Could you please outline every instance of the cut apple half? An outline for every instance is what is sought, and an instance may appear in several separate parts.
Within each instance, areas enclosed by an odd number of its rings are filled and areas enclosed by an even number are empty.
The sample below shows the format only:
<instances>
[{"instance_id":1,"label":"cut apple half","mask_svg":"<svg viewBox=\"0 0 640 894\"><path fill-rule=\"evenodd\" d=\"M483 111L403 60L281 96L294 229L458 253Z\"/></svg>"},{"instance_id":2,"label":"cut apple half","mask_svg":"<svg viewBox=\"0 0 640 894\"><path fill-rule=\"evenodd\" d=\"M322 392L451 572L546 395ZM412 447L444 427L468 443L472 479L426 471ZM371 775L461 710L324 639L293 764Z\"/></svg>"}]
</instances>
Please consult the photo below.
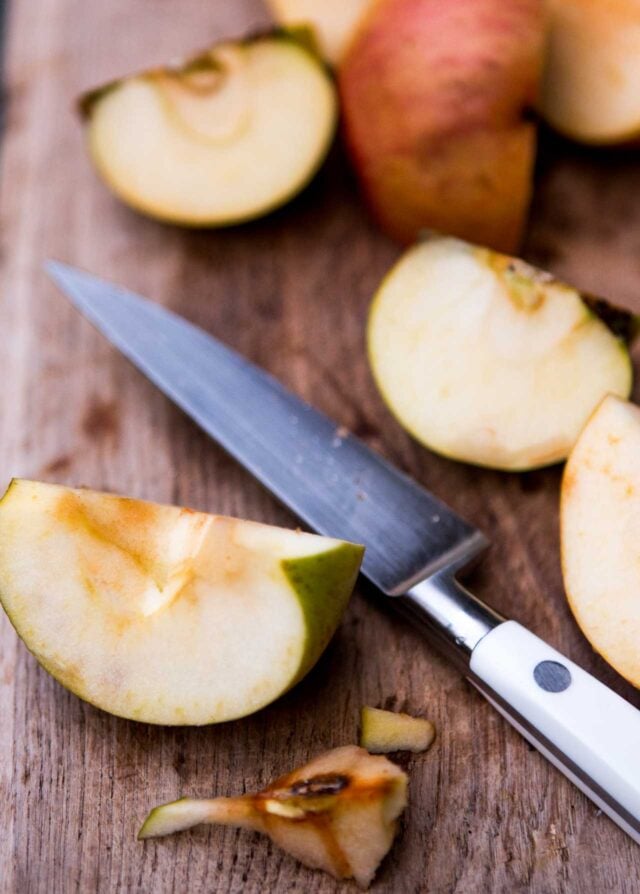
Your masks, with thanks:
<instances>
[{"instance_id":1,"label":"cut apple half","mask_svg":"<svg viewBox=\"0 0 640 894\"><path fill-rule=\"evenodd\" d=\"M204 823L238 826L266 834L279 846L309 867L321 869L340 879L353 878L364 888L369 885L379 864L391 846L397 829L397 820L407 804L407 777L403 771L384 757L376 757L355 746L346 746L322 754L303 767L275 781L266 789L256 794L200 800L185 798L157 807L150 812L137 837L143 839L171 834Z\"/></svg>"},{"instance_id":2,"label":"cut apple half","mask_svg":"<svg viewBox=\"0 0 640 894\"><path fill-rule=\"evenodd\" d=\"M368 323L368 351L373 374L387 404L403 426L425 445L444 455L474 464L509 470L526 470L565 459L594 407L608 392L627 397L632 383L632 369L627 344L635 324L632 316L601 301L586 298L573 288L518 259L448 237L432 236L408 251L386 277L374 299Z\"/></svg>"},{"instance_id":3,"label":"cut apple half","mask_svg":"<svg viewBox=\"0 0 640 894\"><path fill-rule=\"evenodd\" d=\"M282 24L288 26L299 26L305 24L312 26L320 48L325 58L334 65L340 60L366 9L373 5L374 0L267 0L268 4L277 20Z\"/></svg>"},{"instance_id":4,"label":"cut apple half","mask_svg":"<svg viewBox=\"0 0 640 894\"><path fill-rule=\"evenodd\" d=\"M18 634L45 669L74 694L113 714L149 723L198 725L229 720L257 711L294 685L315 663L332 636L348 602L363 554L362 547L329 538L107 494L15 479L0 502L0 600Z\"/></svg>"},{"instance_id":5,"label":"cut apple half","mask_svg":"<svg viewBox=\"0 0 640 894\"><path fill-rule=\"evenodd\" d=\"M336 91L322 63L305 44L286 31L248 40L220 45L179 66L160 68L119 80L85 96L80 102L86 118L89 151L100 175L122 200L142 213L167 221L195 226L219 226L253 219L285 203L305 186L324 159L334 135L337 113Z\"/></svg>"},{"instance_id":6,"label":"cut apple half","mask_svg":"<svg viewBox=\"0 0 640 894\"><path fill-rule=\"evenodd\" d=\"M635 0L616 0L610 3L599 0L553 0L549 4L549 33L540 110L550 124L560 132L579 141L597 144L624 143L640 138L640 4Z\"/></svg>"},{"instance_id":7,"label":"cut apple half","mask_svg":"<svg viewBox=\"0 0 640 894\"><path fill-rule=\"evenodd\" d=\"M607 396L586 425L570 455L563 477L561 495L561 537L563 577L569 605L580 627L596 651L634 686L640 686L640 408L612 396Z\"/></svg>"}]
</instances>

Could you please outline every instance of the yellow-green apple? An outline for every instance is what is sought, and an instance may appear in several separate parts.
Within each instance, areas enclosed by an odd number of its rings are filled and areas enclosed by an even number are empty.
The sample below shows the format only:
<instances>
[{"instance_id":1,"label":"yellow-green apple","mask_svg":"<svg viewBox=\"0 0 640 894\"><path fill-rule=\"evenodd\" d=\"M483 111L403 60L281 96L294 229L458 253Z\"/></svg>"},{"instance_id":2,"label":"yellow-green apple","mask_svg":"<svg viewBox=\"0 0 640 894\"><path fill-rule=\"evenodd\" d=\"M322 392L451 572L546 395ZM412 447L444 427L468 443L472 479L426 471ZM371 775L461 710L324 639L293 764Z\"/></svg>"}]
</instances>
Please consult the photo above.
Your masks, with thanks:
<instances>
[{"instance_id":1,"label":"yellow-green apple","mask_svg":"<svg viewBox=\"0 0 640 894\"><path fill-rule=\"evenodd\" d=\"M589 420L572 451L565 469L561 491L561 536L563 577L569 605L581 629L596 651L621 674L640 688L640 567L638 545L640 541L640 408L613 396L607 396Z\"/></svg>"},{"instance_id":2,"label":"yellow-green apple","mask_svg":"<svg viewBox=\"0 0 640 894\"><path fill-rule=\"evenodd\" d=\"M414 240L422 228L432 228L506 251L515 251L520 240L529 204L537 132L530 111L536 100L543 51L544 17L542 0L378 0L363 18L338 70L347 144L365 196L377 220L391 236L405 243Z\"/></svg>"},{"instance_id":3,"label":"yellow-green apple","mask_svg":"<svg viewBox=\"0 0 640 894\"><path fill-rule=\"evenodd\" d=\"M640 4L635 0L549 0L549 35L540 105L541 113L551 125L565 135L585 143L610 144L637 142L640 138Z\"/></svg>"},{"instance_id":4,"label":"yellow-green apple","mask_svg":"<svg viewBox=\"0 0 640 894\"><path fill-rule=\"evenodd\" d=\"M286 26L310 25L313 29L320 48L324 57L333 64L338 63L362 16L375 0L266 0L278 22Z\"/></svg>"},{"instance_id":5,"label":"yellow-green apple","mask_svg":"<svg viewBox=\"0 0 640 894\"><path fill-rule=\"evenodd\" d=\"M161 220L195 226L218 226L241 222L264 214L286 202L303 188L323 161L334 135L337 112L336 90L322 63L302 40L297 40L293 33L279 32L246 40L222 44L180 65L155 69L119 80L86 95L80 102L86 121L89 152L102 178L123 201L139 211Z\"/></svg>"},{"instance_id":6,"label":"yellow-green apple","mask_svg":"<svg viewBox=\"0 0 640 894\"><path fill-rule=\"evenodd\" d=\"M428 750L435 737L435 727L428 719L366 706L361 711L361 730L360 745L371 753L386 753L398 751L410 751L416 753Z\"/></svg>"},{"instance_id":7,"label":"yellow-green apple","mask_svg":"<svg viewBox=\"0 0 640 894\"><path fill-rule=\"evenodd\" d=\"M230 825L257 831L267 835L279 846L309 867L322 869L339 879L354 878L363 888L369 885L379 864L391 846L397 829L397 819L407 804L407 777L401 769L384 757L374 757L356 746L347 746L324 753L303 767L280 778L257 794L201 800L185 798L158 807L151 811L138 834L142 839L170 834L203 823Z\"/></svg>"},{"instance_id":8,"label":"yellow-green apple","mask_svg":"<svg viewBox=\"0 0 640 894\"><path fill-rule=\"evenodd\" d=\"M523 470L558 462L566 457L593 409L608 391L626 398L633 382L628 345L636 324L631 314L584 295L521 260L449 237L432 235L406 252L382 283L371 306L368 325L368 352L373 374L386 403L403 426L428 447L451 458L500 469Z\"/></svg>"},{"instance_id":9,"label":"yellow-green apple","mask_svg":"<svg viewBox=\"0 0 640 894\"><path fill-rule=\"evenodd\" d=\"M0 601L20 637L42 666L67 688L89 702L113 714L147 723L201 725L244 716L271 702L295 684L313 666L331 638L348 603L362 557L363 548L339 540L102 493L14 479L0 503Z\"/></svg>"}]
</instances>

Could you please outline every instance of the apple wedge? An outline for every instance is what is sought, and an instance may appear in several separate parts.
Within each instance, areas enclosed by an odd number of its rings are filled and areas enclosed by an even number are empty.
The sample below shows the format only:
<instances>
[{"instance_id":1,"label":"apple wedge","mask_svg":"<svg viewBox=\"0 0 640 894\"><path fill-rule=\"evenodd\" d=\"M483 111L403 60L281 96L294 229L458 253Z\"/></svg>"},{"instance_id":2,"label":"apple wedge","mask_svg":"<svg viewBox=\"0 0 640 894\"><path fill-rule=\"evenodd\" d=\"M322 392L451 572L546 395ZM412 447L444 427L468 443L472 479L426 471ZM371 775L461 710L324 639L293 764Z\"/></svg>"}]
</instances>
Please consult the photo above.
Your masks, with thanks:
<instances>
[{"instance_id":1,"label":"apple wedge","mask_svg":"<svg viewBox=\"0 0 640 894\"><path fill-rule=\"evenodd\" d=\"M350 597L362 557L362 547L329 538L96 492L14 479L0 503L0 600L19 636L44 668L69 690L108 713L154 724L201 725L244 716L271 702L295 684L312 667L333 635Z\"/></svg>"},{"instance_id":2,"label":"apple wedge","mask_svg":"<svg viewBox=\"0 0 640 894\"><path fill-rule=\"evenodd\" d=\"M640 408L613 396L607 396L589 420L572 451L564 473L561 491L561 544L563 577L569 605L581 629L595 650L624 677L640 688L640 563L638 559L640 539Z\"/></svg>"},{"instance_id":3,"label":"apple wedge","mask_svg":"<svg viewBox=\"0 0 640 894\"><path fill-rule=\"evenodd\" d=\"M100 175L121 199L135 209L160 220L194 226L221 226L253 219L285 203L306 185L322 162L332 141L337 117L336 91L322 63L303 41L286 31L221 45L177 66L156 69L116 81L81 98L81 107L86 120L89 151Z\"/></svg>"},{"instance_id":4,"label":"apple wedge","mask_svg":"<svg viewBox=\"0 0 640 894\"><path fill-rule=\"evenodd\" d=\"M369 885L379 864L391 846L397 829L397 819L407 804L407 777L403 771L384 757L375 757L355 746L345 746L319 756L303 767L275 781L266 789L256 794L202 800L186 798L160 806L151 811L137 836L141 839L166 835L204 823L230 825L257 831L267 835L279 846L309 867L321 869L340 879L354 878L362 888Z\"/></svg>"},{"instance_id":5,"label":"apple wedge","mask_svg":"<svg viewBox=\"0 0 640 894\"><path fill-rule=\"evenodd\" d=\"M544 12L541 0L377 0L361 21L338 69L346 141L365 197L375 218L387 234L405 244L414 241L425 226L512 253L518 248L527 215L531 191L537 129L529 111L536 101L543 54Z\"/></svg>"},{"instance_id":6,"label":"apple wedge","mask_svg":"<svg viewBox=\"0 0 640 894\"><path fill-rule=\"evenodd\" d=\"M384 280L371 306L368 325L368 350L372 371L384 399L401 424L426 446L453 459L506 470L526 470L565 459L593 409L608 391L626 398L631 391L632 369L627 344L634 327L634 317L588 297L523 261L448 237L432 236L406 252Z\"/></svg>"},{"instance_id":7,"label":"apple wedge","mask_svg":"<svg viewBox=\"0 0 640 894\"><path fill-rule=\"evenodd\" d=\"M340 60L366 9L372 6L374 0L266 0L278 22L286 26L298 26L307 24L312 26L323 55L330 63L335 64Z\"/></svg>"},{"instance_id":8,"label":"apple wedge","mask_svg":"<svg viewBox=\"0 0 640 894\"><path fill-rule=\"evenodd\" d=\"M597 144L615 144L636 141L640 138L640 4L635 0L615 0L611 3L600 0L549 0L549 35L540 105L541 113L552 126L565 135L582 142Z\"/></svg>"}]
</instances>

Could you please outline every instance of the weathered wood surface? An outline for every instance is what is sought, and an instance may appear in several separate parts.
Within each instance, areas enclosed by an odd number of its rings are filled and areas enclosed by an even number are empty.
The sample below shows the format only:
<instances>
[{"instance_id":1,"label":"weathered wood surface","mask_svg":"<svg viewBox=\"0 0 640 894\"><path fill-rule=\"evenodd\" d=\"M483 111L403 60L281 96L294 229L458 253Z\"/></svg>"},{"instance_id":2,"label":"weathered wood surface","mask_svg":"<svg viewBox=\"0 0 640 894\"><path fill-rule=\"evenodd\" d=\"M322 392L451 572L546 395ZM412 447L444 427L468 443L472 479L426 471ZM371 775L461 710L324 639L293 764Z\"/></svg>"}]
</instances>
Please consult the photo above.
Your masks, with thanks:
<instances>
[{"instance_id":1,"label":"weathered wood surface","mask_svg":"<svg viewBox=\"0 0 640 894\"><path fill-rule=\"evenodd\" d=\"M508 477L440 460L411 442L386 413L372 385L363 353L363 323L370 295L398 250L373 229L362 210L338 149L308 192L268 220L226 232L187 232L143 220L119 205L97 181L86 159L71 100L80 90L267 20L256 0L158 2L122 0L14 0L10 11L5 72L9 102L2 156L1 233L2 237L0 463L3 485L13 474L79 484L284 524L293 521L257 484L202 435L66 305L41 273L42 258L56 256L138 289L220 335L398 463L489 533L495 545L473 584L495 607L527 624L638 706L640 697L593 653L569 616L562 592L557 539L558 469ZM245 721L203 729L161 729L118 720L81 703L47 676L19 643L4 616L0 620L0 891L15 894L86 892L328 892L340 889L329 877L307 871L256 836L227 830L200 830L155 843L137 844L135 831L150 805L180 796L248 791L324 748L355 741L361 704L391 705L426 714L437 723L438 740L429 755L411 760L411 802L401 835L373 890L384 892L637 892L640 888L640 851L494 713L410 628L358 594L333 644L310 678L274 706ZM640 164L637 154L594 153L546 140L527 254L580 284L640 308Z\"/></svg>"}]
</instances>

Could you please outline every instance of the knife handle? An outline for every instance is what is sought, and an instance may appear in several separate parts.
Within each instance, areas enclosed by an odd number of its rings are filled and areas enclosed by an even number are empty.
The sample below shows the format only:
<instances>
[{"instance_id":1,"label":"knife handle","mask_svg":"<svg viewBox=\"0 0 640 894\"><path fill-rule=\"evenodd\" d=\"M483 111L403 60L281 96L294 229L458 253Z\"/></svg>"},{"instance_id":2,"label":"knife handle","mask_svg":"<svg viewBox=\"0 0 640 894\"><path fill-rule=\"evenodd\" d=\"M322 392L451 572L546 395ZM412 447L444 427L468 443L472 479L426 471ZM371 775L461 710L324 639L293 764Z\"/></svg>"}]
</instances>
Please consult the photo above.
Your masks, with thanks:
<instances>
[{"instance_id":1,"label":"knife handle","mask_svg":"<svg viewBox=\"0 0 640 894\"><path fill-rule=\"evenodd\" d=\"M469 679L505 718L640 845L640 711L515 621L505 621L486 634L476 645L471 655Z\"/></svg>"}]
</instances>

